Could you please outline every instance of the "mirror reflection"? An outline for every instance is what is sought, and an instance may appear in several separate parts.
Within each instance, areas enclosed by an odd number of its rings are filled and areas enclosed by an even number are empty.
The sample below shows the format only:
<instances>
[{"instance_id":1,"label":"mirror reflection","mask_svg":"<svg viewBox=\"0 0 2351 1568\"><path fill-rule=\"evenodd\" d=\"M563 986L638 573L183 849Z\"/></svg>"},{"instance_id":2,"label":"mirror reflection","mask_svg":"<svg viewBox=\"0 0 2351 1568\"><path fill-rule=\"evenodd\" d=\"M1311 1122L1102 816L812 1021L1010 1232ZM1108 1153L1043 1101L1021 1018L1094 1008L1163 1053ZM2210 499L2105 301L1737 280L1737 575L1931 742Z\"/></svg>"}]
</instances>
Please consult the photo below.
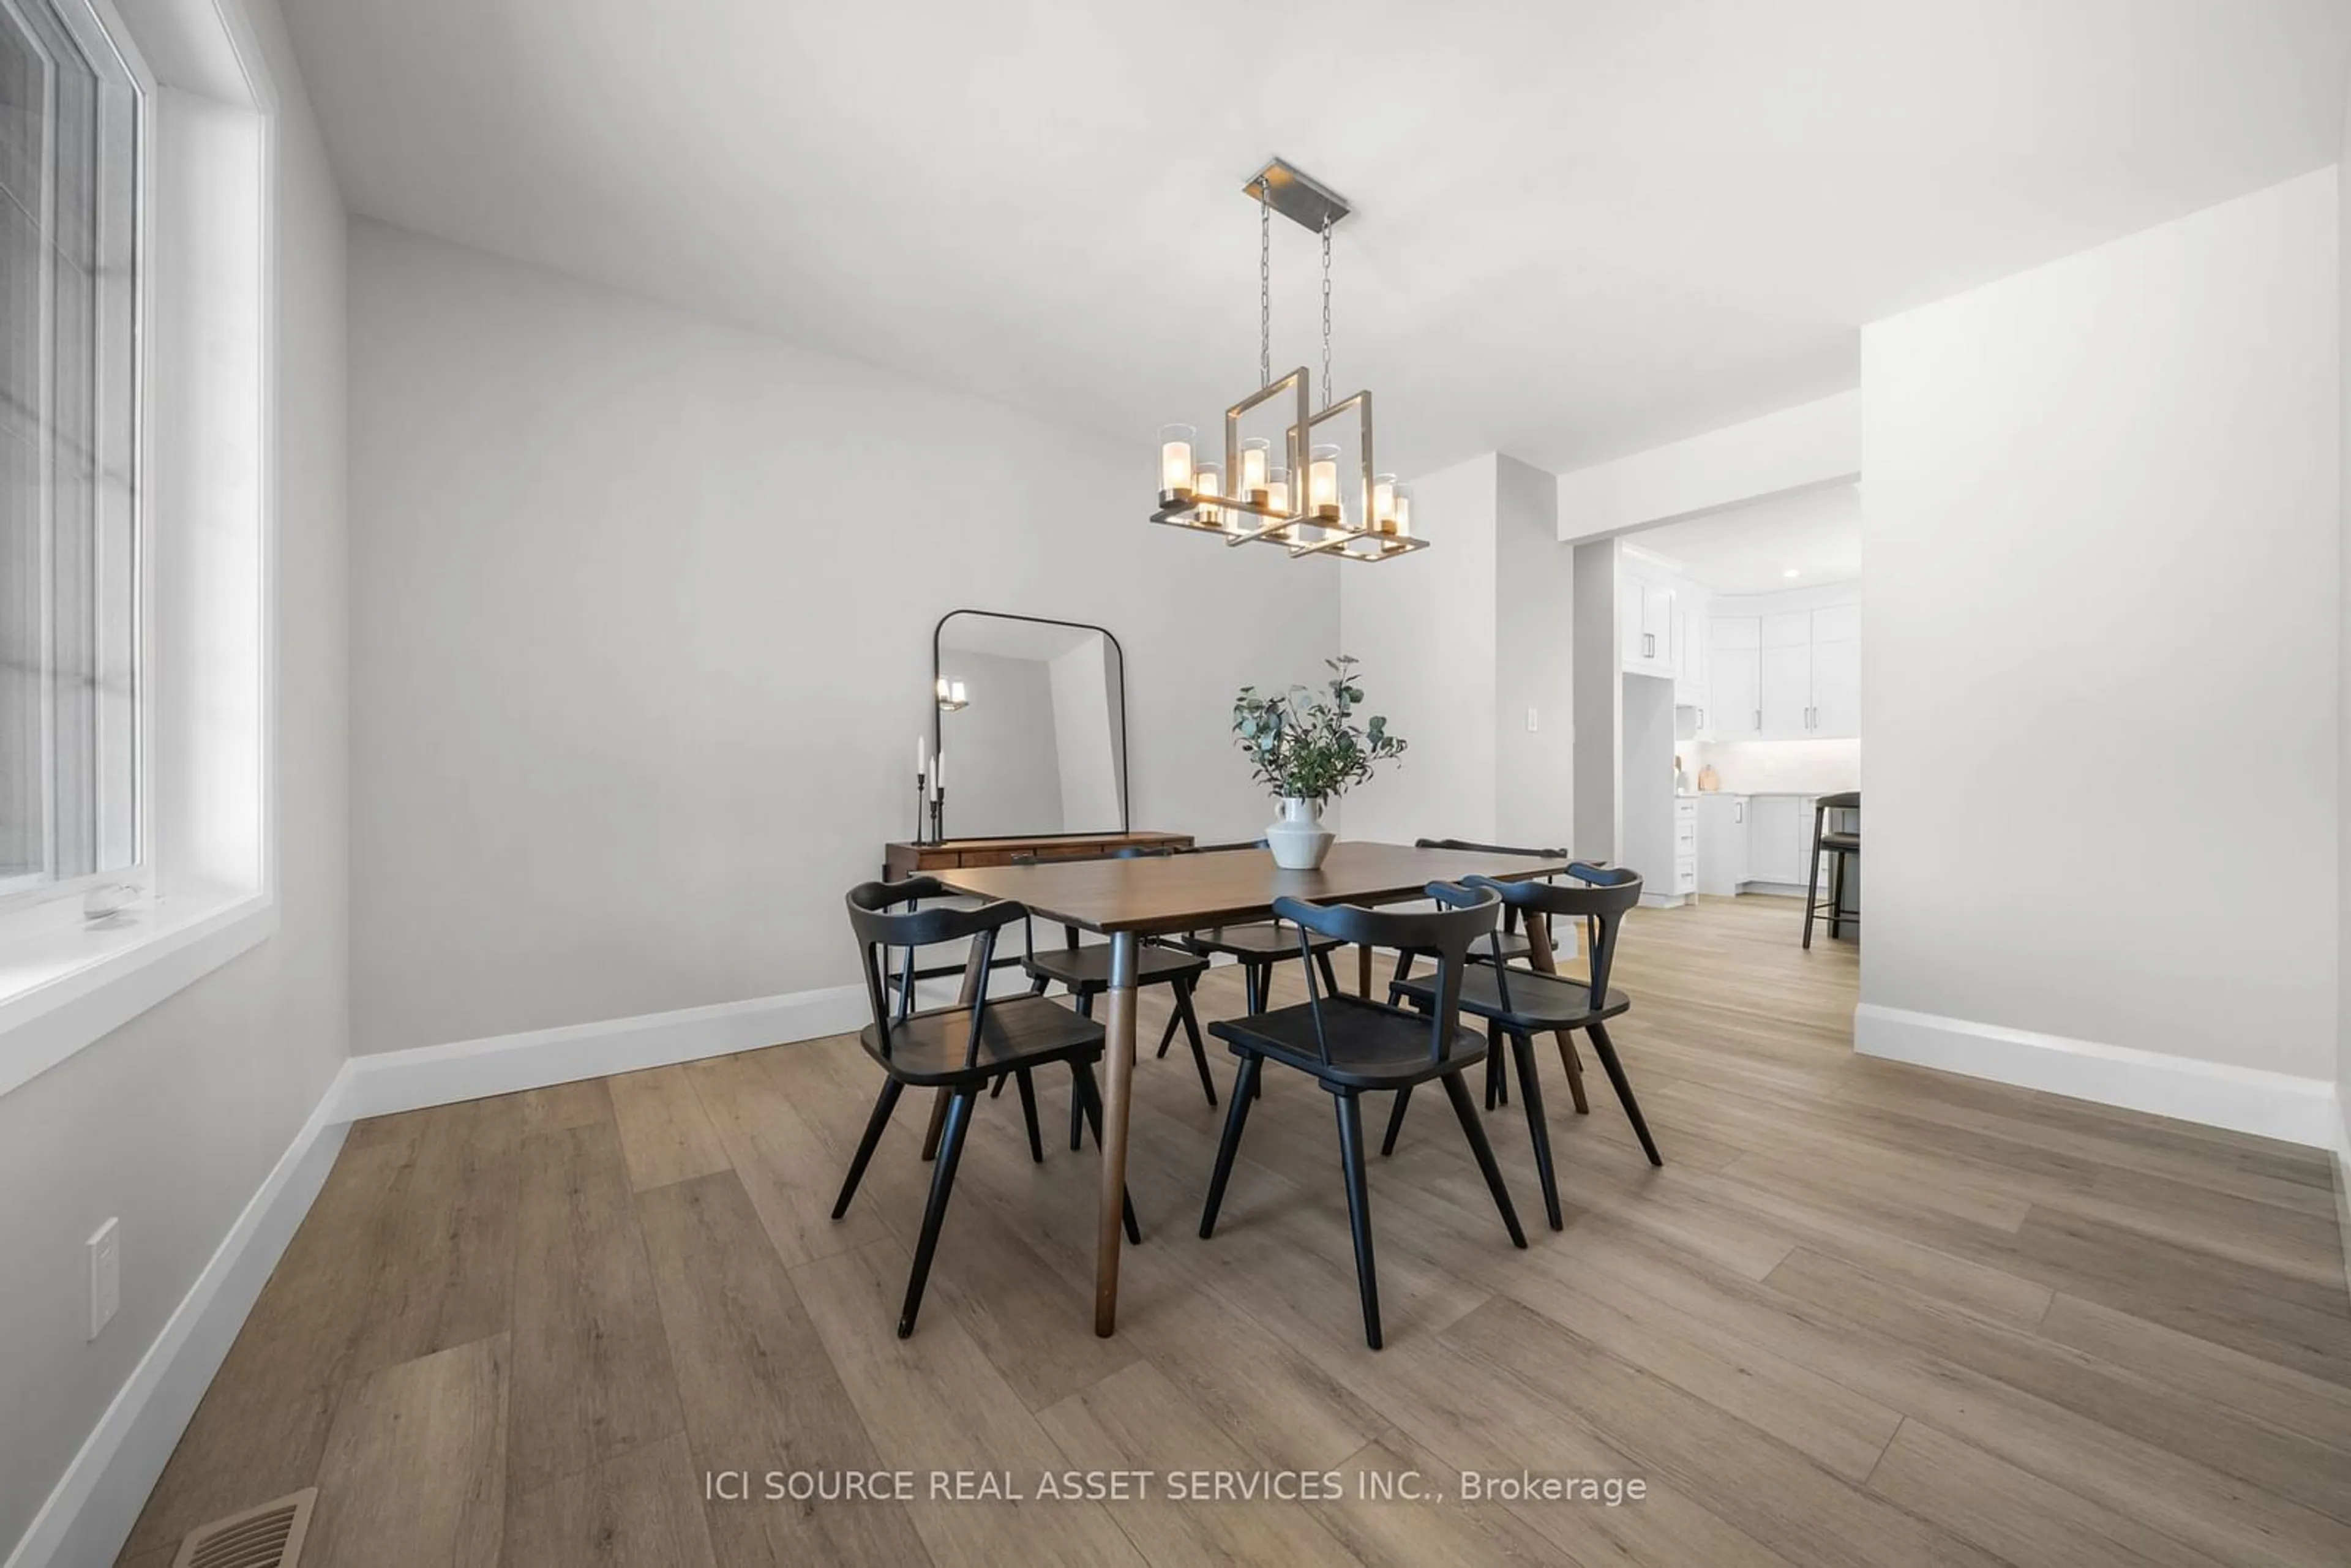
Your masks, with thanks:
<instances>
[{"instance_id":1,"label":"mirror reflection","mask_svg":"<svg viewBox=\"0 0 2351 1568\"><path fill-rule=\"evenodd\" d=\"M1123 654L1114 637L1097 626L958 610L941 620L935 636L935 749L952 761L947 779L946 831L956 838L1123 831L1127 824Z\"/></svg>"}]
</instances>

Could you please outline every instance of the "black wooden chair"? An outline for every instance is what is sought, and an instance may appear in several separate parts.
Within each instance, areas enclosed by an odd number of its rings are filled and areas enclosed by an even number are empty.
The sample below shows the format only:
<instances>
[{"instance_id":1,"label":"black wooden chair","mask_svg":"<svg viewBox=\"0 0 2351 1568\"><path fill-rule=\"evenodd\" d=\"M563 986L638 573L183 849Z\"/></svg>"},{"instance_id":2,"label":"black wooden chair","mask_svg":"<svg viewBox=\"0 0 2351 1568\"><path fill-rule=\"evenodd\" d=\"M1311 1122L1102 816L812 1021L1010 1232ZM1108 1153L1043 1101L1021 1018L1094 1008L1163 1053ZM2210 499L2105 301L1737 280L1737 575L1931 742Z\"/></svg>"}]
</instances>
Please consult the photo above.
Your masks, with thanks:
<instances>
[{"instance_id":1,"label":"black wooden chair","mask_svg":"<svg viewBox=\"0 0 2351 1568\"><path fill-rule=\"evenodd\" d=\"M1495 962L1498 955L1502 961L1524 960L1531 951L1528 937L1520 929L1520 915L1516 908L1506 904L1496 942L1475 946L1468 958L1471 963ZM1463 840L1422 838L1416 841L1416 848L1521 856L1564 861L1570 856L1567 850L1491 845Z\"/></svg>"},{"instance_id":2,"label":"black wooden chair","mask_svg":"<svg viewBox=\"0 0 2351 1568\"><path fill-rule=\"evenodd\" d=\"M1487 1043L1459 1025L1458 1004L1469 945L1494 931L1499 907L1495 894L1433 883L1426 891L1444 907L1433 912L1384 912L1343 905L1325 908L1286 898L1274 904L1274 915L1301 927L1302 946L1311 935L1364 946L1409 947L1434 955L1440 963L1428 1016L1337 992L1323 995L1311 964L1305 966L1308 1002L1211 1026L1239 1061L1199 1231L1204 1240L1212 1235L1263 1065L1268 1059L1304 1072L1334 1098L1366 1342L1375 1351L1383 1346L1359 1096L1366 1091L1398 1091L1434 1079L1442 1082L1514 1246L1525 1248L1525 1238L1461 1073L1485 1055Z\"/></svg>"},{"instance_id":3,"label":"black wooden chair","mask_svg":"<svg viewBox=\"0 0 2351 1568\"><path fill-rule=\"evenodd\" d=\"M1844 925L1859 925L1859 915L1844 911L1844 895L1849 862L1857 862L1861 846L1859 829L1830 831L1825 824L1831 811L1860 811L1861 793L1855 790L1818 797L1815 802L1815 816L1802 945L1808 951L1816 913L1824 909L1828 915L1832 940L1842 935ZM1823 852L1832 855L1831 891L1825 903L1820 898L1820 864Z\"/></svg>"},{"instance_id":4,"label":"black wooden chair","mask_svg":"<svg viewBox=\"0 0 2351 1568\"><path fill-rule=\"evenodd\" d=\"M1468 961L1474 964L1529 963L1533 946L1517 907L1506 904L1500 926L1491 942L1473 947ZM1568 850L1493 845L1461 840L1424 838L1415 841L1417 848L1458 851L1562 861L1570 858ZM1489 1111L1509 1100L1508 1077L1501 1070L1500 1053L1489 1055L1484 1088L1485 1105ZM1571 1040L1562 1038L1572 1098L1578 1114L1589 1110L1582 1076L1582 1064ZM1409 976L1414 955L1401 953L1388 998L1393 1004L1401 1000L1397 988ZM1390 1130L1381 1148L1384 1156L1393 1152L1395 1129L1401 1118L1392 1116Z\"/></svg>"},{"instance_id":5,"label":"black wooden chair","mask_svg":"<svg viewBox=\"0 0 2351 1568\"><path fill-rule=\"evenodd\" d=\"M1335 994L1339 988L1329 955L1343 944L1334 939L1308 936L1301 951L1301 931L1280 919L1194 931L1177 939L1178 946L1203 957L1231 956L1243 970L1246 1011L1253 1014L1267 1011L1271 974L1275 965L1291 960L1311 961L1319 970L1325 991ZM1176 852L1180 854L1267 851L1266 840L1193 847ZM1164 1038L1159 1051L1164 1056L1169 1043Z\"/></svg>"},{"instance_id":6,"label":"black wooden chair","mask_svg":"<svg viewBox=\"0 0 2351 1568\"><path fill-rule=\"evenodd\" d=\"M1066 1062L1073 1078L1073 1096L1100 1139L1100 1103L1092 1066L1105 1051L1102 1027L1036 996L989 1001L984 993L970 1005L914 1011L903 990L894 1009L883 977L885 952L968 939L977 942L983 977L1003 926L1026 919L1028 911L1016 902L998 901L976 908L934 907L893 914L893 906L948 896L948 889L933 878L919 876L896 883L867 883L851 891L845 902L858 944L874 1021L861 1032L861 1043L886 1071L884 1082L831 1214L835 1220L844 1217L902 1093L908 1086L944 1089L950 1096L897 1335L912 1334L970 1118L981 1087L1000 1074L1019 1081L1032 1159L1043 1161L1032 1075L1037 1068ZM1130 1201L1123 1216L1129 1240L1141 1239Z\"/></svg>"},{"instance_id":7,"label":"black wooden chair","mask_svg":"<svg viewBox=\"0 0 2351 1568\"><path fill-rule=\"evenodd\" d=\"M1629 1010L1629 998L1607 986L1622 916L1638 902L1642 879L1628 868L1603 869L1578 863L1569 873L1587 886L1528 883L1499 883L1482 877L1466 878L1465 886L1491 890L1530 916L1581 917L1586 922L1590 976L1588 982L1494 965L1471 969L1457 1002L1460 1011L1487 1020L1489 1042L1498 1050L1503 1038L1510 1041L1550 1225L1555 1230L1563 1227L1532 1043L1534 1033L1586 1032L1652 1166L1663 1164L1605 1028L1605 1021ZM1424 1012L1446 1005L1440 986L1416 979L1398 988L1405 998ZM1391 1148L1410 1097L1398 1094L1384 1149Z\"/></svg>"},{"instance_id":8,"label":"black wooden chair","mask_svg":"<svg viewBox=\"0 0 2351 1568\"><path fill-rule=\"evenodd\" d=\"M1165 1057L1179 1025L1185 1030L1207 1100L1211 1108L1218 1103L1193 998L1199 979L1209 967L1207 957L1153 940L1144 940L1138 954L1137 989L1165 984L1172 990L1172 1009L1155 1055ZM1111 947L1106 944L1081 945L1077 927L1064 925L1064 946L1038 948L1031 936L1022 967L1032 983L1032 995L1042 996L1051 984L1064 985L1081 1016L1091 1019L1096 998L1108 990ZM1131 844L1101 855L1053 858L1051 864L1110 859L1163 858L1173 854L1172 849ZM1073 1151L1081 1147L1082 1131L1078 1106L1072 1103L1069 1138ZM1039 857L1027 854L1014 856L1015 864L1035 864ZM992 1092L1001 1093L1000 1078Z\"/></svg>"}]
</instances>

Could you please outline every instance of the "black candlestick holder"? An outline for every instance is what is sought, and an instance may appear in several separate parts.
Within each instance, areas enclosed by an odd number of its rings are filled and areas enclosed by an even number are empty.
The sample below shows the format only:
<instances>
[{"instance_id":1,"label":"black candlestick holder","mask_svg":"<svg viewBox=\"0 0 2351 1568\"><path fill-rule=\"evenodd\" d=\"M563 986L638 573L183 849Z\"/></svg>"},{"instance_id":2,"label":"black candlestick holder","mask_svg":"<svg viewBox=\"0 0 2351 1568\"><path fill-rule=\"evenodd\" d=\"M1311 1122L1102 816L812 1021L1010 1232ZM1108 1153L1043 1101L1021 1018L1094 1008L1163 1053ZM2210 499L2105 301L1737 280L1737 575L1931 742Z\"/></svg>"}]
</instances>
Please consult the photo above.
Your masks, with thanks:
<instances>
[{"instance_id":1,"label":"black candlestick holder","mask_svg":"<svg viewBox=\"0 0 2351 1568\"><path fill-rule=\"evenodd\" d=\"M930 803L930 842L935 844L944 842L944 809L945 792L942 787L934 792Z\"/></svg>"}]
</instances>

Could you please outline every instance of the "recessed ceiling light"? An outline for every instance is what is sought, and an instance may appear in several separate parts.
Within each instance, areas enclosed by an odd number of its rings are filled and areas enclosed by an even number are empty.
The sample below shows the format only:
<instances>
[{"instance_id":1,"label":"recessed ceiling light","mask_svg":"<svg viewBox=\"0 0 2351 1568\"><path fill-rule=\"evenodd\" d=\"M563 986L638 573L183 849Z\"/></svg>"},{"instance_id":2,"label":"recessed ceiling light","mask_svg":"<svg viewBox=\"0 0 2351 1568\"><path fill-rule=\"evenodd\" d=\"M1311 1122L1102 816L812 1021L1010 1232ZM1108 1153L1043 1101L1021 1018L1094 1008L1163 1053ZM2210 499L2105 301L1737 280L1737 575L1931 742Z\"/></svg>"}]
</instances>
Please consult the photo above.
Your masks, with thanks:
<instances>
[{"instance_id":1,"label":"recessed ceiling light","mask_svg":"<svg viewBox=\"0 0 2351 1568\"><path fill-rule=\"evenodd\" d=\"M1793 579L1798 577L1800 573L1798 569L1791 568L1783 570L1783 578Z\"/></svg>"}]
</instances>

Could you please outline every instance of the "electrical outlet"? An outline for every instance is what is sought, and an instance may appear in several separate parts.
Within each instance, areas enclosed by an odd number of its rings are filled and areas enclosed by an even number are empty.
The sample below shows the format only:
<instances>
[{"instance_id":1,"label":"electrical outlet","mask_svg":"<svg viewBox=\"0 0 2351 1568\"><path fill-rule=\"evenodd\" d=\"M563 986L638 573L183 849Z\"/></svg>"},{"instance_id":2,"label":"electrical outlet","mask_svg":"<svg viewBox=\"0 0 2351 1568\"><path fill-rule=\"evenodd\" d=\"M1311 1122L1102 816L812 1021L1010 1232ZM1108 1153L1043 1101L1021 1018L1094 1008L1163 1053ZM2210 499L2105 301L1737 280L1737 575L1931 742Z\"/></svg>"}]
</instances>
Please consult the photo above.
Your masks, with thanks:
<instances>
[{"instance_id":1,"label":"electrical outlet","mask_svg":"<svg viewBox=\"0 0 2351 1568\"><path fill-rule=\"evenodd\" d=\"M119 1218L109 1218L88 1241L90 1314L89 1338L93 1342L114 1317L120 1303L120 1259Z\"/></svg>"}]
</instances>

